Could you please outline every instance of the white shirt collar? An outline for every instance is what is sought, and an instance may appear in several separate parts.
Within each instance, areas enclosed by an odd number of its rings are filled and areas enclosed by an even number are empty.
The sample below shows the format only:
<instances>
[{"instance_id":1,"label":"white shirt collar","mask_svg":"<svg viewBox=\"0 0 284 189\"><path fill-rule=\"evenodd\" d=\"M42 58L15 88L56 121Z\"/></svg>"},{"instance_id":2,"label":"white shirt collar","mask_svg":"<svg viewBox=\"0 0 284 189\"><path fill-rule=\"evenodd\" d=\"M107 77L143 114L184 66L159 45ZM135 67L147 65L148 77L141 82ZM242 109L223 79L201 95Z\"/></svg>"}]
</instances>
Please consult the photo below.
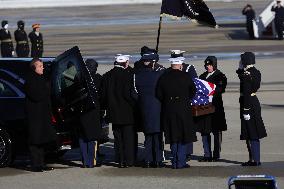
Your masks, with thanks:
<instances>
[{"instance_id":1,"label":"white shirt collar","mask_svg":"<svg viewBox=\"0 0 284 189\"><path fill-rule=\"evenodd\" d=\"M212 72L207 74L206 79L215 73L216 70L215 70Z\"/></svg>"}]
</instances>

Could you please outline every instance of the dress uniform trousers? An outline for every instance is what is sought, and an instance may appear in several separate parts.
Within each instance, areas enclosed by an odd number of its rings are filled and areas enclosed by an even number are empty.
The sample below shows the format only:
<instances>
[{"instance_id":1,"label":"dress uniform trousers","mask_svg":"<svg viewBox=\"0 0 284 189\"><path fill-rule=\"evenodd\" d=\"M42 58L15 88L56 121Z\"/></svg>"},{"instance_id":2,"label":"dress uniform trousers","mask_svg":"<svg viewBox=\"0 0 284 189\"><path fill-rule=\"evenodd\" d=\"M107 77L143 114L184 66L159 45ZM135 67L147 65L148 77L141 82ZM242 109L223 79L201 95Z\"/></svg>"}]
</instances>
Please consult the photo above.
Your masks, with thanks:
<instances>
[{"instance_id":1,"label":"dress uniform trousers","mask_svg":"<svg viewBox=\"0 0 284 189\"><path fill-rule=\"evenodd\" d=\"M220 158L221 145L222 133L223 132L213 132L214 140L214 146L213 157L216 158ZM202 139L204 151L204 157L207 157L212 158L211 141L211 136L210 134L208 135L202 136Z\"/></svg>"},{"instance_id":2,"label":"dress uniform trousers","mask_svg":"<svg viewBox=\"0 0 284 189\"><path fill-rule=\"evenodd\" d=\"M284 26L282 25L284 25L282 21L275 21L275 27L277 32L278 38L279 40L283 40L283 30Z\"/></svg>"},{"instance_id":3,"label":"dress uniform trousers","mask_svg":"<svg viewBox=\"0 0 284 189\"><path fill-rule=\"evenodd\" d=\"M163 161L163 150L162 137L161 133L154 133L152 134L145 134L145 161L148 162L159 162Z\"/></svg>"},{"instance_id":4,"label":"dress uniform trousers","mask_svg":"<svg viewBox=\"0 0 284 189\"><path fill-rule=\"evenodd\" d=\"M181 168L185 166L186 164L186 148L187 144L179 142L180 143L173 143L170 145L172 156L172 167L175 168Z\"/></svg>"},{"instance_id":5,"label":"dress uniform trousers","mask_svg":"<svg viewBox=\"0 0 284 189\"><path fill-rule=\"evenodd\" d=\"M89 167L93 167L94 165L95 149L96 141L85 141L84 139L80 138L79 137L79 142L82 158L83 165Z\"/></svg>"},{"instance_id":6,"label":"dress uniform trousers","mask_svg":"<svg viewBox=\"0 0 284 189\"><path fill-rule=\"evenodd\" d=\"M192 143L188 143L186 146L186 155L189 156L193 154L193 143L191 142Z\"/></svg>"},{"instance_id":7,"label":"dress uniform trousers","mask_svg":"<svg viewBox=\"0 0 284 189\"><path fill-rule=\"evenodd\" d=\"M118 158L118 162L121 163L126 163L126 164L131 166L134 164L135 156L135 136L134 129L133 125L113 124L113 131L115 142L115 147L116 157Z\"/></svg>"},{"instance_id":8,"label":"dress uniform trousers","mask_svg":"<svg viewBox=\"0 0 284 189\"><path fill-rule=\"evenodd\" d=\"M246 142L249 154L249 158L250 160L254 160L256 162L260 162L260 141L258 140L246 140Z\"/></svg>"}]
</instances>

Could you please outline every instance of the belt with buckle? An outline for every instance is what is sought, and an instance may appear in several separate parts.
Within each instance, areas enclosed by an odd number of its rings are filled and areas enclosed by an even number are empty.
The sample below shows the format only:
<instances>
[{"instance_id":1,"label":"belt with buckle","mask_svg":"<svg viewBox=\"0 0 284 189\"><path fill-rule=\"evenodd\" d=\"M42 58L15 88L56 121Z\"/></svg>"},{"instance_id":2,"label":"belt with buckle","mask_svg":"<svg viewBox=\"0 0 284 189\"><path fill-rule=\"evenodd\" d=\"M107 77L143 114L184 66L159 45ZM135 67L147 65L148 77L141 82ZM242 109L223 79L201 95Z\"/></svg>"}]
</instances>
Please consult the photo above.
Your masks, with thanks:
<instances>
[{"instance_id":1,"label":"belt with buckle","mask_svg":"<svg viewBox=\"0 0 284 189\"><path fill-rule=\"evenodd\" d=\"M6 40L1 40L2 43L6 43L11 42L13 41L10 39L4 39Z\"/></svg>"},{"instance_id":2,"label":"belt with buckle","mask_svg":"<svg viewBox=\"0 0 284 189\"><path fill-rule=\"evenodd\" d=\"M27 44L27 41L18 41L17 44Z\"/></svg>"}]
</instances>

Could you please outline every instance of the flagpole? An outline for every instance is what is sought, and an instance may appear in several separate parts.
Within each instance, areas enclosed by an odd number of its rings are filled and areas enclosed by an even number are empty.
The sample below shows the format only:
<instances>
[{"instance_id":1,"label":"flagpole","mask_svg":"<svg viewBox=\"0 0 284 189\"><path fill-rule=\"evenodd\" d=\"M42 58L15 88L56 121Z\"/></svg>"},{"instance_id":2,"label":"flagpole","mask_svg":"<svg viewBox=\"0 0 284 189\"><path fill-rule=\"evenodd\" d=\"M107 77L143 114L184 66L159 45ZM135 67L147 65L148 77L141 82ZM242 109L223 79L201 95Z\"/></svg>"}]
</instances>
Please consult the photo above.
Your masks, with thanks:
<instances>
[{"instance_id":1,"label":"flagpole","mask_svg":"<svg viewBox=\"0 0 284 189\"><path fill-rule=\"evenodd\" d=\"M158 52L159 47L160 33L162 21L162 16L160 16L159 24L158 33L156 47L156 51Z\"/></svg>"}]
</instances>

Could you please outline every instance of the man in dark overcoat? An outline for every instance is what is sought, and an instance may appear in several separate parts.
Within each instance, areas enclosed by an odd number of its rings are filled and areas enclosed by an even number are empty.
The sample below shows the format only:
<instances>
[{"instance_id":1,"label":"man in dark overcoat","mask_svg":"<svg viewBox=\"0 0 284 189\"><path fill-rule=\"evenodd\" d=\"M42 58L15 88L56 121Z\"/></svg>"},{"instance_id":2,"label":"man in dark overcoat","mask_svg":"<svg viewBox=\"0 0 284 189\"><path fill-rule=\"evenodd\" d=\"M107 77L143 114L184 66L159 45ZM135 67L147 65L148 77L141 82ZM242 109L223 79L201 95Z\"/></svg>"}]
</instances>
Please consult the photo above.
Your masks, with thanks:
<instances>
[{"instance_id":1,"label":"man in dark overcoat","mask_svg":"<svg viewBox=\"0 0 284 189\"><path fill-rule=\"evenodd\" d=\"M123 168L124 167L133 166L135 157L135 140L134 134L135 130L134 125L134 109L135 101L131 94L133 83L133 74L127 69L129 65L129 56L125 55L118 55L116 58L115 64L113 69L103 75L102 92L103 103L104 107L107 111L107 115L109 120L112 124L113 131L115 142L115 146L118 159L119 167Z\"/></svg>"},{"instance_id":2,"label":"man in dark overcoat","mask_svg":"<svg viewBox=\"0 0 284 189\"><path fill-rule=\"evenodd\" d=\"M16 52L18 57L28 57L29 55L29 50L30 52L29 46L28 37L24 29L25 25L25 23L21 20L17 22L18 28L14 33L15 38L16 42Z\"/></svg>"},{"instance_id":3,"label":"man in dark overcoat","mask_svg":"<svg viewBox=\"0 0 284 189\"><path fill-rule=\"evenodd\" d=\"M158 54L144 54L142 58L144 62L144 67L140 68L139 72L134 75L134 91L135 97L138 101L138 105L141 115L143 132L145 136L145 164L144 168L155 167L159 167L163 166L163 147L162 132L160 126L160 120L161 104L159 100L157 99L155 94L157 82L163 71L154 71L156 61Z\"/></svg>"},{"instance_id":4,"label":"man in dark overcoat","mask_svg":"<svg viewBox=\"0 0 284 189\"><path fill-rule=\"evenodd\" d=\"M183 60L179 58L170 58L171 66L160 78L158 82L156 92L157 98L161 101L162 105L162 112L161 116L162 124L165 134L165 142L171 146L172 160L172 168L176 169L188 167L186 163L186 144L197 141L196 133L193 124L192 116L192 112L190 104L191 99L195 95L196 89L194 84L191 78L184 72L182 72L182 66Z\"/></svg>"},{"instance_id":5,"label":"man in dark overcoat","mask_svg":"<svg viewBox=\"0 0 284 189\"><path fill-rule=\"evenodd\" d=\"M195 68L194 65L189 64L185 63L183 63L183 66L182 71L187 73L190 77L190 78L194 79L192 78L197 78L198 76ZM180 57L181 59L185 60L184 55L184 53L187 51L177 50L172 50L170 51L171 53L171 58L176 58ZM190 160L191 156L193 153L193 143L188 143L186 148L187 160Z\"/></svg>"},{"instance_id":6,"label":"man in dark overcoat","mask_svg":"<svg viewBox=\"0 0 284 189\"><path fill-rule=\"evenodd\" d=\"M31 170L37 172L41 172L45 170L51 170L52 168L46 166L44 160L44 156L45 146L50 143L56 140L56 135L54 130L51 124L51 109L50 98L48 88L45 79L43 75L43 62L39 59L33 59L31 63L31 72L27 76L25 84L26 102L26 110L29 129L29 140L31 156Z\"/></svg>"},{"instance_id":7,"label":"man in dark overcoat","mask_svg":"<svg viewBox=\"0 0 284 189\"><path fill-rule=\"evenodd\" d=\"M89 108L85 111L83 111L81 115L79 115L80 124L79 129L79 142L82 158L83 168L92 168L99 165L98 161L94 166L94 160L97 156L95 150L99 140L102 139L101 117L100 104L100 91L102 76L95 72L97 72L98 63L93 59L88 59L84 62L86 63L86 68L91 76L94 83L95 87L94 91L95 97L91 98L89 93L84 103L86 105L93 103L95 107ZM85 77L84 72L79 72L80 74L75 78L79 84L83 87L87 88L87 82L89 82ZM91 100L94 101L95 102L91 102Z\"/></svg>"},{"instance_id":8,"label":"man in dark overcoat","mask_svg":"<svg viewBox=\"0 0 284 189\"><path fill-rule=\"evenodd\" d=\"M283 40L283 36L284 22L284 8L281 4L281 1L279 0L277 0L277 5L274 5L271 10L271 11L275 12L275 17L274 21L276 30L277 32L278 38L279 40Z\"/></svg>"},{"instance_id":9,"label":"man in dark overcoat","mask_svg":"<svg viewBox=\"0 0 284 189\"><path fill-rule=\"evenodd\" d=\"M255 11L253 9L252 5L248 4L243 8L242 13L242 14L246 16L246 25L247 31L249 35L249 39L253 39L255 38L254 35L253 24L253 20L255 20Z\"/></svg>"},{"instance_id":10,"label":"man in dark overcoat","mask_svg":"<svg viewBox=\"0 0 284 189\"><path fill-rule=\"evenodd\" d=\"M217 58L214 56L208 56L205 61L205 66L206 72L202 73L199 78L203 80L207 81L216 85L215 92L213 96L212 103L215 108L215 113L211 114L205 116L209 117L211 127L211 131L214 137L214 149L212 157L211 142L211 137L210 133L206 135L202 136L203 145L204 149L204 158L199 161L210 161L210 157L212 161L218 161L220 157L221 146L222 138L222 131L226 131L227 127L224 109L223 104L222 95L225 91L227 83L227 79L225 75L217 67Z\"/></svg>"},{"instance_id":11,"label":"man in dark overcoat","mask_svg":"<svg viewBox=\"0 0 284 189\"><path fill-rule=\"evenodd\" d=\"M1 49L1 53L2 57L12 57L14 54L14 49L12 40L10 32L8 29L8 21L4 20L3 20L1 24L2 24L2 28L0 30Z\"/></svg>"},{"instance_id":12,"label":"man in dark overcoat","mask_svg":"<svg viewBox=\"0 0 284 189\"><path fill-rule=\"evenodd\" d=\"M237 71L238 76L240 80L240 107L241 127L241 131L240 140L246 140L248 150L249 154L249 161L242 164L244 166L257 166L261 165L260 158L260 139L261 139L267 136L266 130L262 118L261 113L261 109L259 101L256 95L256 93L260 87L261 79L261 72L254 67L255 61L255 55L251 52L246 52L241 55L241 60L239 69Z\"/></svg>"},{"instance_id":13,"label":"man in dark overcoat","mask_svg":"<svg viewBox=\"0 0 284 189\"><path fill-rule=\"evenodd\" d=\"M32 25L33 31L28 34L31 44L31 57L35 58L39 58L43 56L43 50L44 52L43 43L43 36L41 32L40 34L40 24L34 24Z\"/></svg>"}]
</instances>

